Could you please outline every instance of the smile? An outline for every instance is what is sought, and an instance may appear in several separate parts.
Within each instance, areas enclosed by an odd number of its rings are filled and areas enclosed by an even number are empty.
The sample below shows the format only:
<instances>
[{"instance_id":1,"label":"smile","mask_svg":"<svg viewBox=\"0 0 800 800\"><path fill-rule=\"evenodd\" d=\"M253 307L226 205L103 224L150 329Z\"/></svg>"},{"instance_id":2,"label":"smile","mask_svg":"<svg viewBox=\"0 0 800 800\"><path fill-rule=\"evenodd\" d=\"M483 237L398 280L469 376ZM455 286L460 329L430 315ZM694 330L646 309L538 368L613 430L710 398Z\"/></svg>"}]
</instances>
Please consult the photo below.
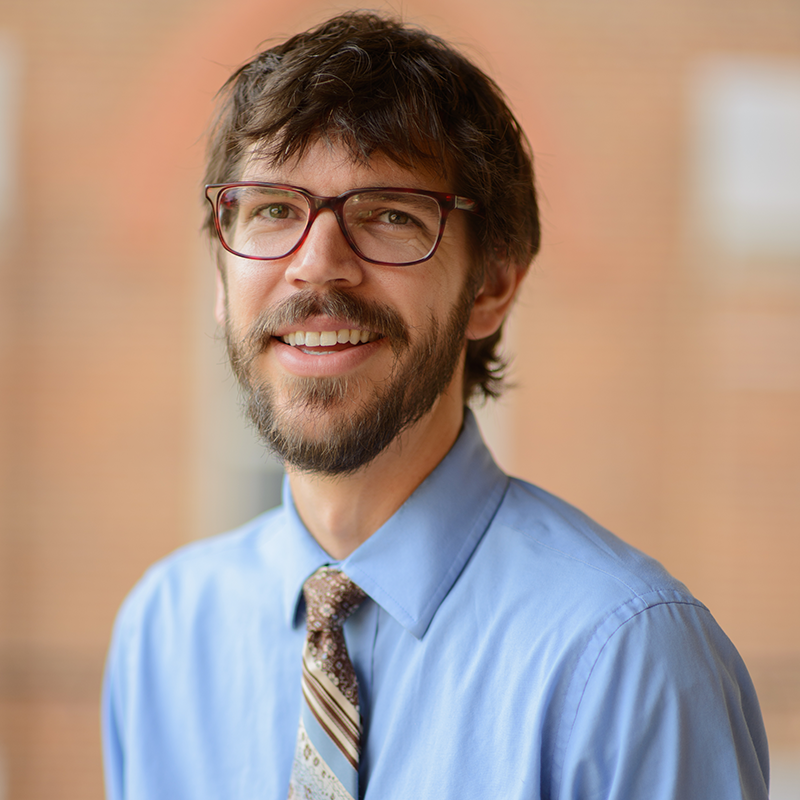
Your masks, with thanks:
<instances>
[{"instance_id":1,"label":"smile","mask_svg":"<svg viewBox=\"0 0 800 800\"><path fill-rule=\"evenodd\" d=\"M294 347L298 346L313 347L330 347L339 344L349 344L354 345L374 341L378 339L381 335L366 330L354 329L342 329L337 331L297 331L291 332L281 337L282 341Z\"/></svg>"}]
</instances>

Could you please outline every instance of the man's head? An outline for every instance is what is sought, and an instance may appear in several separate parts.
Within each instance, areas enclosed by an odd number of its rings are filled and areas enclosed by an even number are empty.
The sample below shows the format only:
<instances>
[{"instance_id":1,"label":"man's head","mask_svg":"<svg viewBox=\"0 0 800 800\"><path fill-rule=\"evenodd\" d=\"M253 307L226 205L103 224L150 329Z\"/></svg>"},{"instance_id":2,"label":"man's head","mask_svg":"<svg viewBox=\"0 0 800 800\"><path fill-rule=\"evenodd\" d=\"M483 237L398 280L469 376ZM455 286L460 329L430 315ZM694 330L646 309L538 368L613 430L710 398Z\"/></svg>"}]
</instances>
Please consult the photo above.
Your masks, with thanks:
<instances>
[{"instance_id":1,"label":"man's head","mask_svg":"<svg viewBox=\"0 0 800 800\"><path fill-rule=\"evenodd\" d=\"M206 183L240 180L243 161L254 146L268 159L281 163L302 153L318 137L342 143L355 159L366 161L379 152L401 165L446 171L455 192L478 201L481 214L470 215L471 231L482 257L478 267L526 269L540 247L540 231L529 146L499 88L478 68L442 40L425 31L369 13L351 11L264 51L236 71L223 87L221 108L210 146ZM469 342L464 387L465 400L475 393L496 394L499 381L498 332L486 340ZM213 219L209 216L206 225L213 236Z\"/></svg>"},{"instance_id":2,"label":"man's head","mask_svg":"<svg viewBox=\"0 0 800 800\"><path fill-rule=\"evenodd\" d=\"M475 66L432 34L368 13L347 13L261 53L234 73L224 87L218 120L211 140L207 182L211 184L251 181L297 186L323 198L366 187L402 187L461 196L463 203L448 216L440 249L425 264L403 267L385 266L380 257L368 281L329 276L323 281L300 279L297 263L312 264L316 239L331 218L326 204L314 222L313 197L296 194L289 200L269 201L270 225L297 214L313 222L299 251L272 261L244 261L219 249L221 319L225 324L232 364L248 395L250 414L262 435L290 465L328 473L351 472L369 461L403 430L426 414L457 375L459 403L474 394L496 395L503 364L497 354L502 318L495 302L495 322L477 321L482 301L518 280L539 248L539 224L529 147L498 87ZM304 377L292 369L282 371L269 358L282 357L283 330L302 330L299 320L310 318L347 320L374 333L394 355L394 362L383 375L373 370L369 401L360 394L366 371L328 378L316 366ZM293 297L264 292L261 309L251 301L258 290L240 279L261 269L263 275L281 271L295 291ZM340 200L340 232L321 252L311 271L332 260L349 226ZM301 413L313 421L336 404L350 407L335 426L299 425ZM225 213L221 200L206 222L210 233Z\"/></svg>"}]
</instances>

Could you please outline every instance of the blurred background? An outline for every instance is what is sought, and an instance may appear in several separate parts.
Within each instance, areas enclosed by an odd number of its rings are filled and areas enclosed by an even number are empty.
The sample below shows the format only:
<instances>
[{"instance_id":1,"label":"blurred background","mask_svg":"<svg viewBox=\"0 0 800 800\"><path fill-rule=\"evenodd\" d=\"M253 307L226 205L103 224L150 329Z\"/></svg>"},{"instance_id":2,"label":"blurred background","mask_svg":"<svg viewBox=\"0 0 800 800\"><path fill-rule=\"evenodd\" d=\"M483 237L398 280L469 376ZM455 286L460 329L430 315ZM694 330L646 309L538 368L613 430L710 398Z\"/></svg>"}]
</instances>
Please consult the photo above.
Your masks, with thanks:
<instances>
[{"instance_id":1,"label":"blurred background","mask_svg":"<svg viewBox=\"0 0 800 800\"><path fill-rule=\"evenodd\" d=\"M800 797L800 269L800 1L780 0L427 0L384 6L457 42L504 86L534 146L544 219L544 244L507 333L516 389L480 416L493 450L504 468L568 499L624 538L658 558L705 602L740 649L758 686L772 745L774 800ZM275 502L281 472L253 443L238 416L236 395L212 316L213 266L200 235L203 139L216 88L264 39L287 36L347 7L309 0L127 0L0 0L0 800L93 800L102 796L98 711L102 666L115 611L148 564L187 541L231 528Z\"/></svg>"}]
</instances>

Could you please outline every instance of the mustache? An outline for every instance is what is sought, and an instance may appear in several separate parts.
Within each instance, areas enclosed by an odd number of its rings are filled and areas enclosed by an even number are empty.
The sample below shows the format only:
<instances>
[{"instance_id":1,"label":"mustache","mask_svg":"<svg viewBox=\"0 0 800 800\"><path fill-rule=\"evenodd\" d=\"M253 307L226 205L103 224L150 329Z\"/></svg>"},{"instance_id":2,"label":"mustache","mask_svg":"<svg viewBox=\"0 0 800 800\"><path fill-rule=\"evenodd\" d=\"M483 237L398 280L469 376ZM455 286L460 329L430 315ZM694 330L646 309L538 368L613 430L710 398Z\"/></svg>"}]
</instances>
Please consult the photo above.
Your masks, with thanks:
<instances>
[{"instance_id":1,"label":"mustache","mask_svg":"<svg viewBox=\"0 0 800 800\"><path fill-rule=\"evenodd\" d=\"M303 322L312 317L323 316L346 319L356 327L369 330L389 339L394 349L399 351L409 346L409 335L405 324L399 314L394 309L381 303L364 299L337 288L333 288L322 294L312 289L301 290L275 306L264 310L251 325L242 340L242 349L251 359L263 351L279 330L294 326L301 327Z\"/></svg>"}]
</instances>

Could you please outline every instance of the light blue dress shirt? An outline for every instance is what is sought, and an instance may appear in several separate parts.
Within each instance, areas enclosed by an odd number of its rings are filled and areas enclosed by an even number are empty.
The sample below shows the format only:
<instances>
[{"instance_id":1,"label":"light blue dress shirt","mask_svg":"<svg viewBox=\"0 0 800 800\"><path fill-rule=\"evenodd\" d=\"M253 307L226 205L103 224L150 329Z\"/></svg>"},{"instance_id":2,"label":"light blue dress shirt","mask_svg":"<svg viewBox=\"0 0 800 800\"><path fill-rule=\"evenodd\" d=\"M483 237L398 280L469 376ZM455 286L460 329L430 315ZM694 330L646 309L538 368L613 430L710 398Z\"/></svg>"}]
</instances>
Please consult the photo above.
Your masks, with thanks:
<instances>
[{"instance_id":1,"label":"light blue dress shirt","mask_svg":"<svg viewBox=\"0 0 800 800\"><path fill-rule=\"evenodd\" d=\"M339 565L369 596L345 626L345 635L359 681L365 741L360 767L362 796L368 800L766 800L767 744L754 689L739 655L704 606L656 562L614 537L575 509L532 485L507 477L492 460L469 413L460 437L446 458L391 519ZM285 486L284 504L233 533L186 547L153 567L125 601L115 628L104 688L104 741L108 800L283 800L286 796L301 705L300 677L304 627L303 581L330 559L302 525Z\"/></svg>"}]
</instances>

